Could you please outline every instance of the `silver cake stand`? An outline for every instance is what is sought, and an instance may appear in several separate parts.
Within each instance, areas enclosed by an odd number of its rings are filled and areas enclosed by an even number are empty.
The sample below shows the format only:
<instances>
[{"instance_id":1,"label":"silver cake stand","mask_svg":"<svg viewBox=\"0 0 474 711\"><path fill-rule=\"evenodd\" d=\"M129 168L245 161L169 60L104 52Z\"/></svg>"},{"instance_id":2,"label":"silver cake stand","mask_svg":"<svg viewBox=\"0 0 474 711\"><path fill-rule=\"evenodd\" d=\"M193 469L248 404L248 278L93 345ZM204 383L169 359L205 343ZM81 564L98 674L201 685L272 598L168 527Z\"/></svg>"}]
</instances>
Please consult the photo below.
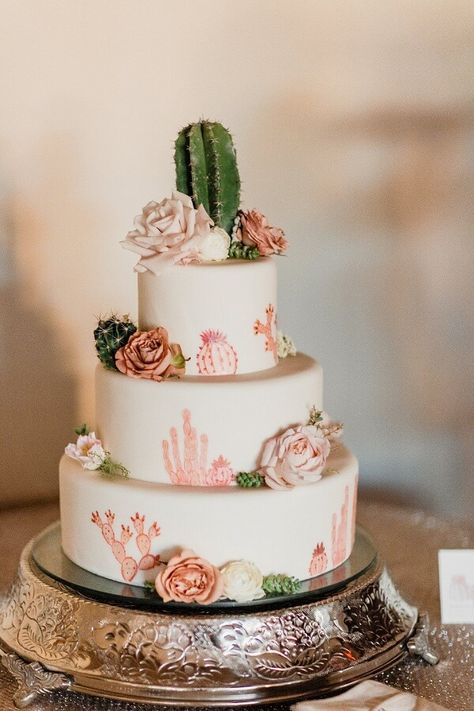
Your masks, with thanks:
<instances>
[{"instance_id":1,"label":"silver cake stand","mask_svg":"<svg viewBox=\"0 0 474 711\"><path fill-rule=\"evenodd\" d=\"M222 601L209 606L164 604L145 589L116 583L88 573L72 563L61 553L60 528L56 522L31 541L22 552L17 576L9 592L0 602L0 659L20 684L14 700L18 707L25 707L39 695L62 689L121 700L172 706L216 706L231 707L329 695L385 669L401 660L408 653L417 654L432 664L438 661L427 645L427 620L401 597L380 560L368 535L359 527L351 559L332 572L304 582L299 594L241 604Z\"/></svg>"}]
</instances>

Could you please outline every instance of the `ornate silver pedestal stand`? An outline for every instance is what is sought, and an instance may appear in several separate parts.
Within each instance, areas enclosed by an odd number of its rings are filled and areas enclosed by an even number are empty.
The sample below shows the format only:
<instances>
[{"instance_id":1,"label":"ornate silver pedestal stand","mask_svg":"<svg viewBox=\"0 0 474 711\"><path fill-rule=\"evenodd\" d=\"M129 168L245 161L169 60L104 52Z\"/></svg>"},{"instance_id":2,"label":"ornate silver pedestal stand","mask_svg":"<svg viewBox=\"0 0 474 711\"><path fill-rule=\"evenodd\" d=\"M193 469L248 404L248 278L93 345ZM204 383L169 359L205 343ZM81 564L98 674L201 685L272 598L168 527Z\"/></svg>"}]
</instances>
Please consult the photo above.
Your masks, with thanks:
<instances>
[{"instance_id":1,"label":"ornate silver pedestal stand","mask_svg":"<svg viewBox=\"0 0 474 711\"><path fill-rule=\"evenodd\" d=\"M21 557L17 578L0 606L0 656L4 666L20 681L15 704L23 708L38 695L60 688L122 700L181 706L240 706L330 694L393 665L411 651L433 664L437 661L427 646L427 621L400 596L383 565L374 557L363 572L346 578L350 564L331 577L334 590L321 597L321 585L307 585L305 593L282 602L267 600L258 605L193 607L187 611L169 606L156 610L145 603L133 604L133 589L124 590L123 602L104 600L103 579L98 578L96 595L89 585L90 595L57 581L71 577L71 563L60 553L59 528L56 524L27 545ZM52 565L54 576L41 571L35 552L46 542L55 553ZM368 543L364 533L359 531L354 550Z\"/></svg>"}]
</instances>

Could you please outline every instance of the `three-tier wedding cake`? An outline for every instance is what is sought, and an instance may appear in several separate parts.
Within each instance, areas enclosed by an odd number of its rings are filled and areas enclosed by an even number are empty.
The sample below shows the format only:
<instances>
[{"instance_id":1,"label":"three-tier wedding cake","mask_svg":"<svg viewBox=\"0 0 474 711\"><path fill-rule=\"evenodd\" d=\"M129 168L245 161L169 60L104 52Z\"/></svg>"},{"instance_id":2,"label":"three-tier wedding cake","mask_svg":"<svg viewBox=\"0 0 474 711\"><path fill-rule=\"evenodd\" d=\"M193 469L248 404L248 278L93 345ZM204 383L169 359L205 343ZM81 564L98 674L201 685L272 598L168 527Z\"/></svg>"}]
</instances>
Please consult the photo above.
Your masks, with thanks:
<instances>
[{"instance_id":1,"label":"three-tier wedding cake","mask_svg":"<svg viewBox=\"0 0 474 711\"><path fill-rule=\"evenodd\" d=\"M68 445L60 466L62 546L66 555L79 566L104 577L138 586L152 581L163 600L208 604L222 597L242 602L296 589L298 581L327 573L348 559L354 542L358 468L356 459L340 442L341 427L323 412L321 367L309 356L295 352L292 340L277 330L277 275L274 255L285 253L288 244L282 230L271 225L259 211L240 209L240 182L231 136L220 124L203 121L180 131L175 152L177 190L170 198L147 204L122 244L138 254L138 326L127 317L102 317L94 333L99 360L96 373L96 419L94 432L84 425L77 430L77 440Z\"/></svg>"}]
</instances>

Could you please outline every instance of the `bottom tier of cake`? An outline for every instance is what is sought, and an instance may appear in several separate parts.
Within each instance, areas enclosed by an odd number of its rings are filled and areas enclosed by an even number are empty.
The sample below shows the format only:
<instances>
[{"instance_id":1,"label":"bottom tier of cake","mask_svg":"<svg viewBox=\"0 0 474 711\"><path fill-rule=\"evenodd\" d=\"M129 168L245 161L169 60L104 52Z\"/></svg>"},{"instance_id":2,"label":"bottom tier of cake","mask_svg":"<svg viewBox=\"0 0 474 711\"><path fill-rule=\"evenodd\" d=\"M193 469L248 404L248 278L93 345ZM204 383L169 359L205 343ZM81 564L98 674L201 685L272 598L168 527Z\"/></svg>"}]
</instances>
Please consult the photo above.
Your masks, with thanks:
<instances>
[{"instance_id":1,"label":"bottom tier of cake","mask_svg":"<svg viewBox=\"0 0 474 711\"><path fill-rule=\"evenodd\" d=\"M340 444L330 455L325 472L317 483L282 491L267 488L243 489L236 487L191 487L166 485L134 480L106 480L98 472L84 471L76 461L63 457L60 467L60 482L62 545L65 553L73 562L93 573L121 582L140 586L157 575L158 560L165 561L182 549L189 549L219 567L232 560L246 560L255 563L263 574L283 573L303 580L334 569L349 557L354 543L358 471L357 459Z\"/></svg>"}]
</instances>

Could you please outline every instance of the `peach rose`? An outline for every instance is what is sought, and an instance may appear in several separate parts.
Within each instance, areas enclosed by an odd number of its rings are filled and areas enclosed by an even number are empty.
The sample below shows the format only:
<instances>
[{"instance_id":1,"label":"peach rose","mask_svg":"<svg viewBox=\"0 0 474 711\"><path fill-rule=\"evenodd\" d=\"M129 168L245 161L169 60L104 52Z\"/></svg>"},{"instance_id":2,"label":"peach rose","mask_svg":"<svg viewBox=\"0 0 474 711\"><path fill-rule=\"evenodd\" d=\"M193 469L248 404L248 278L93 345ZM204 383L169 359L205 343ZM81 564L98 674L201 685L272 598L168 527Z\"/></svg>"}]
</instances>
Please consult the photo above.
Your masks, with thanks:
<instances>
[{"instance_id":1,"label":"peach rose","mask_svg":"<svg viewBox=\"0 0 474 711\"><path fill-rule=\"evenodd\" d=\"M165 252L175 256L178 261L186 251L185 246L188 242L193 243L209 234L213 222L201 204L196 210L190 196L174 191L171 198L166 198L159 203L151 201L143 209L142 214L137 216L134 221L134 229L127 234L126 239L122 242L122 246L140 255L140 259L135 267L136 271L143 272L148 270L156 272L156 264L153 258Z\"/></svg>"},{"instance_id":2,"label":"peach rose","mask_svg":"<svg viewBox=\"0 0 474 711\"><path fill-rule=\"evenodd\" d=\"M175 601L187 603L196 602L202 604L209 604L217 600L223 593L224 584L220 571L207 561L196 556L193 551L183 550L180 554L171 558L167 565L157 576L155 582L156 590L164 602Z\"/></svg>"},{"instance_id":3,"label":"peach rose","mask_svg":"<svg viewBox=\"0 0 474 711\"><path fill-rule=\"evenodd\" d=\"M275 227L269 225L266 217L257 210L239 211L240 225L237 231L237 239L247 246L257 247L261 256L268 256L272 254L282 254L287 250L288 243L281 228Z\"/></svg>"},{"instance_id":4,"label":"peach rose","mask_svg":"<svg viewBox=\"0 0 474 711\"><path fill-rule=\"evenodd\" d=\"M166 378L183 375L185 370L185 360L178 344L169 344L167 330L161 326L146 332L138 331L132 335L126 345L119 349L115 355L115 362L119 371L131 377L149 379L160 381Z\"/></svg>"},{"instance_id":5,"label":"peach rose","mask_svg":"<svg viewBox=\"0 0 474 711\"><path fill-rule=\"evenodd\" d=\"M267 441L264 447L260 463L259 471L263 475L268 486L275 489L291 488L297 485L313 483L321 478L321 473L324 467L331 448L330 442L324 435L319 428L313 425L306 425L287 429L283 434Z\"/></svg>"}]
</instances>

